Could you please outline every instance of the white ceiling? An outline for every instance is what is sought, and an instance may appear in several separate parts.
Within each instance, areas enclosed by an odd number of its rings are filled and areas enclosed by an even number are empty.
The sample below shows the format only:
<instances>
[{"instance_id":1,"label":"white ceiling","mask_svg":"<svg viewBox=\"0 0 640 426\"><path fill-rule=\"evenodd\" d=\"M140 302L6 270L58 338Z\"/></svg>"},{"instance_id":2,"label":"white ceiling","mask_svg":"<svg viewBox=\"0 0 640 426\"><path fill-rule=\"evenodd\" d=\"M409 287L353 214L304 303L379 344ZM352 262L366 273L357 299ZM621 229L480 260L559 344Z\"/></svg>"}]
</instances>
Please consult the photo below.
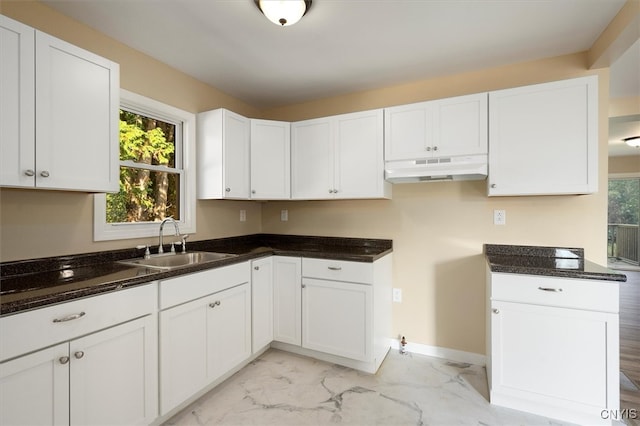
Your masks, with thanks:
<instances>
[{"instance_id":1,"label":"white ceiling","mask_svg":"<svg viewBox=\"0 0 640 426\"><path fill-rule=\"evenodd\" d=\"M257 108L263 109L435 77L588 50L627 0L314 0L309 12L299 23L288 27L278 27L266 19L251 0L42 0L49 6ZM620 59L618 69L612 68L612 94L640 93L638 47L633 54Z\"/></svg>"}]
</instances>

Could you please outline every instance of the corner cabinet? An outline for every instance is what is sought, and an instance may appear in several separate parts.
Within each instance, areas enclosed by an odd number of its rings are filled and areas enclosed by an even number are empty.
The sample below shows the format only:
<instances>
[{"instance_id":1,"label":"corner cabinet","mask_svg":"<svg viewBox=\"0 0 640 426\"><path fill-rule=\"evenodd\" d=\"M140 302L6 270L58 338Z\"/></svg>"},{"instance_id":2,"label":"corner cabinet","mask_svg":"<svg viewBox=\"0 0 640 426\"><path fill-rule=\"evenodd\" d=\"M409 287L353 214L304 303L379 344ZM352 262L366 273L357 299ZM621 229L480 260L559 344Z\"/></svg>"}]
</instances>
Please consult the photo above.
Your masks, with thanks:
<instances>
[{"instance_id":1,"label":"corner cabinet","mask_svg":"<svg viewBox=\"0 0 640 426\"><path fill-rule=\"evenodd\" d=\"M0 185L10 187L51 189L96 192L117 192L119 188L119 143L118 139L119 83L119 65L111 61L1 15L0 16L0 40L3 58L0 67Z\"/></svg>"},{"instance_id":2,"label":"corner cabinet","mask_svg":"<svg viewBox=\"0 0 640 426\"><path fill-rule=\"evenodd\" d=\"M488 97L487 93L469 95L385 108L385 161L412 160L438 157L483 154L487 154L487 132L488 118L487 101Z\"/></svg>"},{"instance_id":3,"label":"corner cabinet","mask_svg":"<svg viewBox=\"0 0 640 426\"><path fill-rule=\"evenodd\" d=\"M273 257L268 257L251 261L251 289L252 311L252 354L256 354L268 348L273 339Z\"/></svg>"},{"instance_id":4,"label":"corner cabinet","mask_svg":"<svg viewBox=\"0 0 640 426\"><path fill-rule=\"evenodd\" d=\"M578 78L497 91L489 93L489 165L488 196L586 194L598 192L598 76Z\"/></svg>"},{"instance_id":5,"label":"corner cabinet","mask_svg":"<svg viewBox=\"0 0 640 426\"><path fill-rule=\"evenodd\" d=\"M197 117L197 191L199 199L249 199L250 171L250 119L225 109L217 109L210 111L199 113Z\"/></svg>"},{"instance_id":6,"label":"corner cabinet","mask_svg":"<svg viewBox=\"0 0 640 426\"><path fill-rule=\"evenodd\" d=\"M388 254L372 263L308 258L274 258L274 338L273 347L313 357L375 374L390 348L391 330L391 272L392 256Z\"/></svg>"},{"instance_id":7,"label":"corner cabinet","mask_svg":"<svg viewBox=\"0 0 640 426\"><path fill-rule=\"evenodd\" d=\"M155 420L158 414L157 344L156 283L147 285L0 318L1 343L0 355L0 425L29 424L71 425L108 424L147 425Z\"/></svg>"},{"instance_id":8,"label":"corner cabinet","mask_svg":"<svg viewBox=\"0 0 640 426\"><path fill-rule=\"evenodd\" d=\"M290 199L290 184L291 180L290 173L290 123L279 121L251 119L250 156L250 177L251 185L250 198L256 200L267 200Z\"/></svg>"},{"instance_id":9,"label":"corner cabinet","mask_svg":"<svg viewBox=\"0 0 640 426\"><path fill-rule=\"evenodd\" d=\"M618 282L497 273L488 272L487 287L488 296L487 333L488 362L487 367L491 403L502 406L579 424L611 424L611 413L619 411L619 345Z\"/></svg>"},{"instance_id":10,"label":"corner cabinet","mask_svg":"<svg viewBox=\"0 0 640 426\"><path fill-rule=\"evenodd\" d=\"M291 124L291 171L292 199L347 199L370 198L391 198L391 185L384 178L383 110L380 109L295 122Z\"/></svg>"}]
</instances>

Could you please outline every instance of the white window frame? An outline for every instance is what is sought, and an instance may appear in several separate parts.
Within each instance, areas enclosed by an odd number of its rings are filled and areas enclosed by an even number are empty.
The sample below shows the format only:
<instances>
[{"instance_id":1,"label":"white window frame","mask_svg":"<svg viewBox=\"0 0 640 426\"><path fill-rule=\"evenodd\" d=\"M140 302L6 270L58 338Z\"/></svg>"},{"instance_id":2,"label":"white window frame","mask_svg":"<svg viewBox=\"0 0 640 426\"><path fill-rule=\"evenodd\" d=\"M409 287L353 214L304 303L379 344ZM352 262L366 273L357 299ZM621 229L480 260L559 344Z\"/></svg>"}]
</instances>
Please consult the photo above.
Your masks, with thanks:
<instances>
[{"instance_id":1,"label":"white window frame","mask_svg":"<svg viewBox=\"0 0 640 426\"><path fill-rule=\"evenodd\" d=\"M195 158L196 140L196 118L195 114L173 107L163 103L129 91L120 89L120 105L123 109L135 111L156 118L172 122L182 123L182 172L180 176L181 186L180 190L181 204L182 209L178 223L181 234L191 234L196 232L196 162ZM122 223L112 224L106 222L106 194L94 194L94 241L101 241L153 237L157 237L159 232L159 222L131 223ZM179 154L175 159L179 161ZM172 231L174 227L168 227Z\"/></svg>"}]
</instances>

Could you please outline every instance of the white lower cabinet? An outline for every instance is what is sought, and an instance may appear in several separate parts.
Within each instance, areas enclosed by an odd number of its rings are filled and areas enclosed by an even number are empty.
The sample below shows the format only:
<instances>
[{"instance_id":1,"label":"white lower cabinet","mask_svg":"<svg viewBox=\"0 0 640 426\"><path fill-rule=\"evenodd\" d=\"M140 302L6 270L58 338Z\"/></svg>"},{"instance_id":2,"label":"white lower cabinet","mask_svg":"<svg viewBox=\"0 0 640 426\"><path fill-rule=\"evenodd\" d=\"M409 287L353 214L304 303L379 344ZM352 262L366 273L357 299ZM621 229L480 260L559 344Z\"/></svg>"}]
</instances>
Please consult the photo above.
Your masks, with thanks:
<instances>
[{"instance_id":1,"label":"white lower cabinet","mask_svg":"<svg viewBox=\"0 0 640 426\"><path fill-rule=\"evenodd\" d=\"M488 315L488 373L491 403L580 424L611 424L610 416L619 409L619 356L618 283L608 281L582 280L489 273L490 311Z\"/></svg>"},{"instance_id":2,"label":"white lower cabinet","mask_svg":"<svg viewBox=\"0 0 640 426\"><path fill-rule=\"evenodd\" d=\"M111 310L116 305L129 316L145 315L139 318L4 361L0 365L0 424L7 425L91 425L98 424L121 425L142 425L151 423L157 416L157 318L148 301L155 305L156 294L155 283L148 286L72 302L4 318L0 322L5 347L13 346L14 337L21 333L54 335L65 332L70 338L83 333L84 328L98 329L119 321ZM48 317L47 322L39 326L33 322Z\"/></svg>"},{"instance_id":3,"label":"white lower cabinet","mask_svg":"<svg viewBox=\"0 0 640 426\"><path fill-rule=\"evenodd\" d=\"M163 416L211 384L251 356L251 288L249 282L249 262L243 263L169 279L160 283L160 299L161 307L168 306L160 314L160 409ZM184 294L191 294L195 299L181 304Z\"/></svg>"},{"instance_id":4,"label":"white lower cabinet","mask_svg":"<svg viewBox=\"0 0 640 426\"><path fill-rule=\"evenodd\" d=\"M264 258L251 261L252 268L251 275L252 322L252 353L254 354L260 351L269 345L273 340L273 260L271 256Z\"/></svg>"},{"instance_id":5,"label":"white lower cabinet","mask_svg":"<svg viewBox=\"0 0 640 426\"><path fill-rule=\"evenodd\" d=\"M302 260L298 257L274 256L273 261L274 274L273 283L273 323L274 333L273 340L279 342L295 345L301 345L301 270Z\"/></svg>"},{"instance_id":6,"label":"white lower cabinet","mask_svg":"<svg viewBox=\"0 0 640 426\"><path fill-rule=\"evenodd\" d=\"M303 278L302 325L303 347L335 355L367 362L371 356L371 340L373 297L372 285Z\"/></svg>"},{"instance_id":7,"label":"white lower cabinet","mask_svg":"<svg viewBox=\"0 0 640 426\"><path fill-rule=\"evenodd\" d=\"M391 338L391 254L371 263L307 258L301 259L301 274L297 268L299 258L274 258L274 342L272 346L368 372L375 373L389 350ZM282 274L283 269L290 272Z\"/></svg>"}]
</instances>

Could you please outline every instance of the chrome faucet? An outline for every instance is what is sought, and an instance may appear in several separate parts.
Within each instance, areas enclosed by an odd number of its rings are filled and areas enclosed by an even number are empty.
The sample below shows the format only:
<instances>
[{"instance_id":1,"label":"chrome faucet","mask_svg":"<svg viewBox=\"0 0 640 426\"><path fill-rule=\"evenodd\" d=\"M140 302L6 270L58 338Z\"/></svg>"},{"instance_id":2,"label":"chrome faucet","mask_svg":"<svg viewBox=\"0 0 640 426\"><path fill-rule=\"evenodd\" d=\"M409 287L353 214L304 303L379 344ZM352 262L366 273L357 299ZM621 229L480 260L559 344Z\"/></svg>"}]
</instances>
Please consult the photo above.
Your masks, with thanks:
<instances>
[{"instance_id":1,"label":"chrome faucet","mask_svg":"<svg viewBox=\"0 0 640 426\"><path fill-rule=\"evenodd\" d=\"M180 233L178 225L176 221L171 217L167 217L161 222L159 230L159 246L158 253L160 254L164 253L163 246L163 230L165 223L169 221L173 223L174 225L175 231L175 235L180 237Z\"/></svg>"}]
</instances>

